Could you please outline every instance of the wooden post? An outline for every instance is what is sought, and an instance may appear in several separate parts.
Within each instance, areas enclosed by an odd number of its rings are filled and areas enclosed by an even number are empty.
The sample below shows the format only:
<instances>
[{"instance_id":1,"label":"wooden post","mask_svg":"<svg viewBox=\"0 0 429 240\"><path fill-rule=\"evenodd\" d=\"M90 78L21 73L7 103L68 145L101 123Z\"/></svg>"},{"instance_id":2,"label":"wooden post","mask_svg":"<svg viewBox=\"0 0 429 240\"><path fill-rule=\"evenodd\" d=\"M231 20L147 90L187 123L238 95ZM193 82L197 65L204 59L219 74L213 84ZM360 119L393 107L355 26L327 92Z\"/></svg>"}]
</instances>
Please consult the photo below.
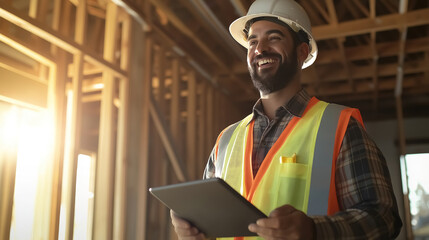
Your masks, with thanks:
<instances>
[{"instance_id":1,"label":"wooden post","mask_svg":"<svg viewBox=\"0 0 429 240\"><path fill-rule=\"evenodd\" d=\"M152 65L151 61L152 51L152 39L148 37L145 40L145 52L144 67L143 90L142 88L143 96L142 121L141 136L141 153L139 169L139 173L138 186L140 186L138 192L138 210L137 216L136 239L145 239L147 230L147 218L148 186L148 172L149 161L148 157L149 149L149 126L150 120L149 116L151 97L150 87L152 72L151 74Z\"/></svg>"},{"instance_id":2,"label":"wooden post","mask_svg":"<svg viewBox=\"0 0 429 240\"><path fill-rule=\"evenodd\" d=\"M403 118L402 97L403 86L404 72L405 50L405 44L407 36L407 28L404 24L399 30L400 36L399 40L400 40L399 46L397 76L395 90L395 96L397 113L398 127L398 134L400 146L400 156L405 158L406 152L406 139L405 135ZM407 184L406 194L404 195L405 221L406 234L408 240L414 239L413 234L413 230L411 224L411 217L409 197L408 183L408 179L402 179L405 180ZM405 14L407 10L408 6L408 0L400 0L398 10L399 14Z\"/></svg>"},{"instance_id":3,"label":"wooden post","mask_svg":"<svg viewBox=\"0 0 429 240\"><path fill-rule=\"evenodd\" d=\"M133 49L133 54L130 54L130 58L128 70L129 71L128 86L128 98L126 124L126 145L125 158L126 165L124 166L126 171L125 180L126 187L125 190L126 197L124 199L125 203L124 226L125 235L123 239L144 239L144 237L137 238L137 234L144 225L138 219L140 212L147 206L139 204L139 199L140 191L145 191L144 187L140 184L141 179L145 173L140 171L140 165L147 160L146 153L149 148L142 144L145 123L143 125L143 102L144 97L143 92L145 83L142 81L144 73L143 63L147 53L142 45L144 42L144 34L137 22L131 19L130 26L130 34L129 49Z\"/></svg>"},{"instance_id":4,"label":"wooden post","mask_svg":"<svg viewBox=\"0 0 429 240\"><path fill-rule=\"evenodd\" d=\"M113 213L114 171L115 161L114 150L115 146L114 141L114 136L116 127L114 124L114 107L113 102L116 89L115 82L115 78L110 72L104 71L102 77L104 85L102 93L100 119L99 142L97 163L96 172L94 218L94 224L93 239L103 239L108 240L112 239L113 229ZM109 2L107 6L106 15L106 19L104 49L104 59L113 64L116 44L118 7L113 2Z\"/></svg>"},{"instance_id":5,"label":"wooden post","mask_svg":"<svg viewBox=\"0 0 429 240\"><path fill-rule=\"evenodd\" d=\"M55 101L54 120L56 128L55 137L55 143L54 147L55 151L54 155L53 172L53 180L51 184L52 188L52 192L50 220L50 226L49 239L54 240L58 238L61 200L63 169L65 153L65 140L66 112L64 107L66 104L66 95L65 91L66 87L66 81L67 67L66 60L67 56L65 51L60 49L56 49L57 55L57 65L55 75L55 89L53 90L55 95Z\"/></svg>"},{"instance_id":6,"label":"wooden post","mask_svg":"<svg viewBox=\"0 0 429 240\"><path fill-rule=\"evenodd\" d=\"M171 88L170 121L170 126L173 139L174 145L178 146L179 140L180 128L179 130L180 124L180 83L181 79L180 72L180 65L179 60L178 58L174 58L172 64L172 81ZM178 148L179 152L179 156L180 154L180 150Z\"/></svg>"},{"instance_id":7,"label":"wooden post","mask_svg":"<svg viewBox=\"0 0 429 240\"><path fill-rule=\"evenodd\" d=\"M113 227L113 239L118 240L125 239L125 216L126 208L125 210L126 196L126 156L127 134L127 124L129 89L129 80L124 78L119 80L119 91L120 105L118 110L117 139L116 165L115 170L114 212ZM128 66L130 61L130 46L129 46L131 30L131 19L127 14L123 14L125 17L122 22L121 49L121 57L120 65L122 70L128 70Z\"/></svg>"},{"instance_id":8,"label":"wooden post","mask_svg":"<svg viewBox=\"0 0 429 240\"><path fill-rule=\"evenodd\" d=\"M62 201L65 206L65 217L66 221L65 232L65 238L73 240L74 223L76 183L77 163L80 145L80 137L82 104L81 100L82 94L83 64L83 53L78 52L73 55L73 69L72 90L68 93L69 102L68 107L71 107L68 111L70 115L67 117L66 130L66 147L65 160L66 172L64 172L63 185L63 192ZM86 19L86 2L81 0L77 7L75 31L75 42L83 45Z\"/></svg>"},{"instance_id":9,"label":"wooden post","mask_svg":"<svg viewBox=\"0 0 429 240\"><path fill-rule=\"evenodd\" d=\"M198 136L197 147L198 151L197 158L198 164L197 164L199 172L197 176L201 178L206 161L204 160L208 158L209 149L205 143L207 137L206 135L207 131L206 120L207 122L206 116L207 118L206 111L206 103L207 97L206 99L207 83L205 82L201 82L198 87L198 93L199 91L198 98L199 106L197 111L199 112L198 119Z\"/></svg>"},{"instance_id":10,"label":"wooden post","mask_svg":"<svg viewBox=\"0 0 429 240\"><path fill-rule=\"evenodd\" d=\"M155 134L151 137L154 144L152 148L153 158L157 160L152 162L153 166L155 166L151 169L157 173L152 175L157 185L167 185L169 176L168 177L169 164L160 135L158 134L156 127L150 132ZM164 82L165 68L165 48L161 45L154 49L153 50L154 63L153 70L154 78L158 79L158 85L152 89L157 91L156 101L160 112L164 113L166 103L165 98L165 86ZM168 239L168 232L163 230L167 223L168 225L169 219L167 217L168 212L166 207L158 202L156 202L157 205L155 217L159 225L157 227L158 239Z\"/></svg>"},{"instance_id":11,"label":"wooden post","mask_svg":"<svg viewBox=\"0 0 429 240\"><path fill-rule=\"evenodd\" d=\"M187 155L186 159L189 178L193 180L196 179L197 173L196 151L197 147L196 136L197 125L196 116L196 103L197 93L196 78L194 70L189 70L187 83L188 83L187 109L187 128L186 126L187 132L187 139L186 141Z\"/></svg>"},{"instance_id":12,"label":"wooden post","mask_svg":"<svg viewBox=\"0 0 429 240\"><path fill-rule=\"evenodd\" d=\"M212 86L208 86L207 90L206 99L207 97L206 104L206 114L207 122L206 120L207 125L206 127L207 131L206 138L206 144L207 148L210 148L210 146L214 146L215 141L214 136L214 116L214 112L213 114L214 108L214 90Z\"/></svg>"},{"instance_id":13,"label":"wooden post","mask_svg":"<svg viewBox=\"0 0 429 240\"><path fill-rule=\"evenodd\" d=\"M143 95L141 113L142 111L141 126L140 145L141 152L139 160L137 180L139 188L137 198L137 217L135 233L135 239L147 239L148 219L148 195L147 191L149 180L149 140L150 116L151 94L151 88L153 64L151 60L154 53L153 50L153 38L147 34L144 39L143 77L140 81L143 82L143 88L139 89L141 94ZM152 19L152 7L149 1L144 1L144 11L150 23Z\"/></svg>"},{"instance_id":14,"label":"wooden post","mask_svg":"<svg viewBox=\"0 0 429 240\"><path fill-rule=\"evenodd\" d=\"M65 230L65 239L73 239L74 223L75 198L77 166L77 160L79 152L80 144L81 113L82 109L81 103L82 91L83 67L83 53L78 51L73 54L73 75L71 92L68 93L68 115L66 121L66 130L65 157L64 161L65 171L63 177L62 202L65 207L65 217L66 221ZM83 44L86 19L86 1L81 1L77 7L75 31L75 41L80 44Z\"/></svg>"},{"instance_id":15,"label":"wooden post","mask_svg":"<svg viewBox=\"0 0 429 240\"><path fill-rule=\"evenodd\" d=\"M49 239L52 240L58 239L61 199L64 158L65 156L65 140L66 112L65 108L67 99L65 91L66 87L67 65L67 53L63 50L58 48L54 45L51 45L51 54L57 56L56 63L56 69L54 78L55 86L53 92L55 101L54 112L54 120L56 128L55 135L55 143L54 147L55 151L54 156L52 183L51 211L50 216L50 224ZM61 14L61 0L55 0L53 4L52 22L51 25L55 31L59 31L60 20L60 16L66 18L68 17ZM63 14L67 15L70 11L70 8L64 8ZM63 31L67 31L68 26L60 29Z\"/></svg>"},{"instance_id":16,"label":"wooden post","mask_svg":"<svg viewBox=\"0 0 429 240\"><path fill-rule=\"evenodd\" d=\"M81 96L82 82L83 74L82 76L83 60L81 54L74 54L74 64L75 72L73 76L72 89L68 95L68 113L66 127L66 135L65 158L64 162L65 170L63 177L63 186L62 201L65 206L66 232L66 239L73 239L74 219L74 207L75 197L76 179L77 159L79 152L80 132L81 110Z\"/></svg>"},{"instance_id":17,"label":"wooden post","mask_svg":"<svg viewBox=\"0 0 429 240\"><path fill-rule=\"evenodd\" d=\"M16 131L13 125L16 123L13 118L18 115L17 111L13 111L11 105L0 102L0 238L2 239L9 240L10 231L12 216L13 203L15 184L16 169L18 148L18 140L16 136L12 131Z\"/></svg>"}]
</instances>

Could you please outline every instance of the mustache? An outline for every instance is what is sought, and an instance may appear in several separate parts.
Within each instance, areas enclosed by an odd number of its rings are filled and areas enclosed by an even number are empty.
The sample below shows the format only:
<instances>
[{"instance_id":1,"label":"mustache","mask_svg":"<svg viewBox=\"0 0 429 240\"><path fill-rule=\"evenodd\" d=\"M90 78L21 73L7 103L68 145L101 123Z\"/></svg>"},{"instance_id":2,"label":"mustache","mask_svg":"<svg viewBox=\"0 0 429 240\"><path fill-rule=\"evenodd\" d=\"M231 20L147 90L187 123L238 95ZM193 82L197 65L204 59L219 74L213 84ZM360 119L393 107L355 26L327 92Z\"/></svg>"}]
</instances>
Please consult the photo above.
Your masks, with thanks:
<instances>
[{"instance_id":1,"label":"mustache","mask_svg":"<svg viewBox=\"0 0 429 240\"><path fill-rule=\"evenodd\" d=\"M253 59L252 64L255 64L260 60L264 58L276 58L280 59L280 63L282 59L282 56L280 54L274 53L263 53L259 55L258 55Z\"/></svg>"}]
</instances>

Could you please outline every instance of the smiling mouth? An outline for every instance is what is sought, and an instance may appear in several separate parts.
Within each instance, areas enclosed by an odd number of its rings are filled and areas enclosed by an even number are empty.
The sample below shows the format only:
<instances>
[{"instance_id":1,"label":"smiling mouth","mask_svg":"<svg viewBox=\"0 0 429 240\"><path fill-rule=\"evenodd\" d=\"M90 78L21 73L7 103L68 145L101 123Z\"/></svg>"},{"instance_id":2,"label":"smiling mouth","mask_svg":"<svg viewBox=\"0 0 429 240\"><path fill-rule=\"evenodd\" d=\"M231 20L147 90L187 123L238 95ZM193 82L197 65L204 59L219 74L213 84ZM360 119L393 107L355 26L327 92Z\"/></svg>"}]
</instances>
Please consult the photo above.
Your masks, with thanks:
<instances>
[{"instance_id":1,"label":"smiling mouth","mask_svg":"<svg viewBox=\"0 0 429 240\"><path fill-rule=\"evenodd\" d=\"M276 62L276 60L271 58L263 58L265 59L261 59L257 61L257 65L258 67L262 67Z\"/></svg>"}]
</instances>

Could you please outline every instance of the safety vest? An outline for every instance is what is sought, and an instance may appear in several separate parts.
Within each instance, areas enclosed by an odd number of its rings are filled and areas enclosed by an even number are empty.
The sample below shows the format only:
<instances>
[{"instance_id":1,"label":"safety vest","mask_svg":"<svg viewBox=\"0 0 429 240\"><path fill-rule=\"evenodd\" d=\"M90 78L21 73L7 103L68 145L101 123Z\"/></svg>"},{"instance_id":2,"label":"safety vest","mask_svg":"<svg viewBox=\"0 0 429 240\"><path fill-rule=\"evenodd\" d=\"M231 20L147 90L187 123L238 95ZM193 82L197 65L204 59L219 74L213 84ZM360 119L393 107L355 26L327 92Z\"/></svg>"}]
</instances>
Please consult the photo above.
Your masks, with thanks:
<instances>
[{"instance_id":1,"label":"safety vest","mask_svg":"<svg viewBox=\"0 0 429 240\"><path fill-rule=\"evenodd\" d=\"M307 106L302 117L293 117L267 154L254 178L252 172L253 130L254 121L251 114L239 122L225 129L218 138L215 164L216 170L216 177L222 178L237 191L267 215L274 209L283 205L289 204L309 215L331 215L339 210L335 187L335 165L346 129L351 116L362 123L361 115L357 109L347 108L343 106L320 101L313 97ZM262 239L257 237L237 237L234 239Z\"/></svg>"}]
</instances>

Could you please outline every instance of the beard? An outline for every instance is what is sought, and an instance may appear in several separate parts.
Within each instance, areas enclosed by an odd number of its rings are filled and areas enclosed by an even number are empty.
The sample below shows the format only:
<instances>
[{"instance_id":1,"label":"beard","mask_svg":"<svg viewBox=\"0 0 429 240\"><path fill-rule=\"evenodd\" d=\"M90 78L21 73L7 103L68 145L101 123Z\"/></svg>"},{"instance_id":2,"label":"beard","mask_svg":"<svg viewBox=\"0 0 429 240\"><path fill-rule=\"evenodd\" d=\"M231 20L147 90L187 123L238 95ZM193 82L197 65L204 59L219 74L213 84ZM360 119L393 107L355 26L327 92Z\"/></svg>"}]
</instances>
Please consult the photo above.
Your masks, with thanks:
<instances>
[{"instance_id":1,"label":"beard","mask_svg":"<svg viewBox=\"0 0 429 240\"><path fill-rule=\"evenodd\" d=\"M292 51L291 57L284 60L278 67L277 71L273 74L270 72L263 72L258 74L257 70L257 62L260 58L269 57L273 57L277 58L281 62L282 58L281 55L274 53L264 53L255 58L252 64L248 65L249 72L254 86L264 95L277 91L286 87L292 80L295 76L297 72L298 65L297 58L297 52L295 47Z\"/></svg>"}]
</instances>

